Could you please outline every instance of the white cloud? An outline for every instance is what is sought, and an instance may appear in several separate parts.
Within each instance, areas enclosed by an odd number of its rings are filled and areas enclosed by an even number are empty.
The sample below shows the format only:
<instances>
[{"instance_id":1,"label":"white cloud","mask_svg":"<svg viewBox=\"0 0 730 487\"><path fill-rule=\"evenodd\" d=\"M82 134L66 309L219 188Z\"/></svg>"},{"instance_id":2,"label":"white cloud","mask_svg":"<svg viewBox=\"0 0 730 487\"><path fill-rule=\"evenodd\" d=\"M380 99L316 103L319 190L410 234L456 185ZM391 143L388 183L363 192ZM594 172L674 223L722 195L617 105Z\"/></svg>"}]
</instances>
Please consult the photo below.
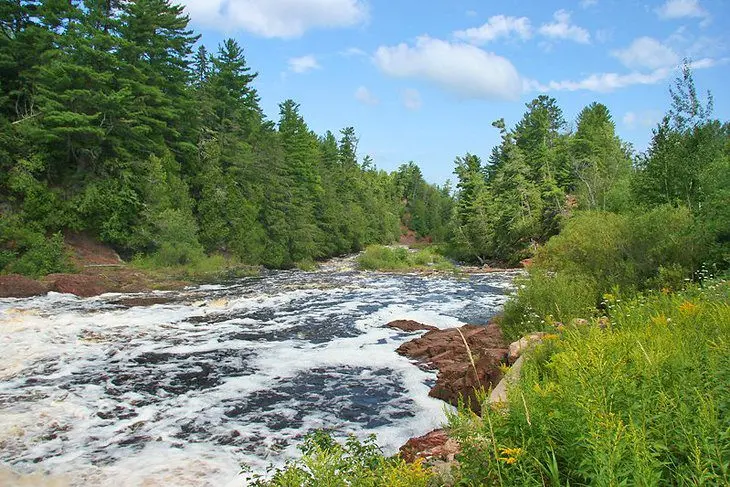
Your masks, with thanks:
<instances>
[{"instance_id":1,"label":"white cloud","mask_svg":"<svg viewBox=\"0 0 730 487\"><path fill-rule=\"evenodd\" d=\"M518 99L522 90L522 81L516 69L509 60L471 45L462 43L445 41L421 35L413 46L403 43L396 46L382 46L377 49L373 59L377 67L385 74L393 77L426 79L445 89L465 98L488 99Z\"/></svg>"},{"instance_id":2,"label":"white cloud","mask_svg":"<svg viewBox=\"0 0 730 487\"><path fill-rule=\"evenodd\" d=\"M340 52L341 55L347 57L353 57L366 56L367 54L365 51L359 48L355 47L352 47Z\"/></svg>"},{"instance_id":3,"label":"white cloud","mask_svg":"<svg viewBox=\"0 0 730 487\"><path fill-rule=\"evenodd\" d=\"M312 70L321 68L317 61L315 57L311 55L306 55L304 56L292 58L288 60L289 70L295 73L305 73Z\"/></svg>"},{"instance_id":4,"label":"white cloud","mask_svg":"<svg viewBox=\"0 0 730 487\"><path fill-rule=\"evenodd\" d=\"M475 17L479 14L474 10L467 10L466 13L467 16L471 17Z\"/></svg>"},{"instance_id":5,"label":"white cloud","mask_svg":"<svg viewBox=\"0 0 730 487\"><path fill-rule=\"evenodd\" d=\"M611 55L617 58L627 67L633 69L655 69L677 65L680 59L677 53L669 47L655 39L650 37L641 37L634 40L627 48L612 51Z\"/></svg>"},{"instance_id":6,"label":"white cloud","mask_svg":"<svg viewBox=\"0 0 730 487\"><path fill-rule=\"evenodd\" d=\"M555 22L544 24L539 28L539 33L546 37L554 39L562 39L571 40L580 43L587 44L591 41L589 32L583 28L571 23L571 13L562 9L555 12L553 16Z\"/></svg>"},{"instance_id":7,"label":"white cloud","mask_svg":"<svg viewBox=\"0 0 730 487\"><path fill-rule=\"evenodd\" d=\"M193 22L224 31L243 30L262 37L293 38L299 37L310 29L348 27L362 23L368 19L368 8L364 0L179 0L186 8Z\"/></svg>"},{"instance_id":8,"label":"white cloud","mask_svg":"<svg viewBox=\"0 0 730 487\"><path fill-rule=\"evenodd\" d=\"M541 84L537 82L528 82L528 89L532 89L543 92L558 91L578 91L583 90L597 92L611 92L631 85L654 84L666 78L671 70L667 68L662 68L647 74L635 72L626 74L610 73L600 73L592 74L578 81L569 80L557 81L551 81L546 84Z\"/></svg>"},{"instance_id":9,"label":"white cloud","mask_svg":"<svg viewBox=\"0 0 730 487\"><path fill-rule=\"evenodd\" d=\"M703 18L703 24L709 23L711 17L709 13L700 5L699 0L667 0L666 2L655 10L660 18L666 20L686 18Z\"/></svg>"},{"instance_id":10,"label":"white cloud","mask_svg":"<svg viewBox=\"0 0 730 487\"><path fill-rule=\"evenodd\" d=\"M406 89L403 93L403 103L406 108L410 110L417 110L421 108L422 104L422 100L419 91L412 89Z\"/></svg>"},{"instance_id":11,"label":"white cloud","mask_svg":"<svg viewBox=\"0 0 730 487\"><path fill-rule=\"evenodd\" d=\"M509 37L514 34L523 40L529 39L532 34L532 29L530 21L527 17L512 17L501 15L497 15L489 18L487 22L479 27L454 32L455 37L472 43L477 45L481 45L495 40L501 37Z\"/></svg>"},{"instance_id":12,"label":"white cloud","mask_svg":"<svg viewBox=\"0 0 730 487\"><path fill-rule=\"evenodd\" d=\"M581 0L580 5L581 7L585 9L596 5L598 4L598 0Z\"/></svg>"},{"instance_id":13,"label":"white cloud","mask_svg":"<svg viewBox=\"0 0 730 487\"><path fill-rule=\"evenodd\" d=\"M643 128L650 128L656 126L661 120L663 116L662 112L658 110L644 110L637 113L637 112L630 111L625 114L622 119L623 125L630 129L634 129L638 127Z\"/></svg>"},{"instance_id":14,"label":"white cloud","mask_svg":"<svg viewBox=\"0 0 730 487\"><path fill-rule=\"evenodd\" d=\"M379 99L368 89L364 86L359 86L356 90L354 94L355 99L360 102L367 105L376 105L379 103Z\"/></svg>"},{"instance_id":15,"label":"white cloud","mask_svg":"<svg viewBox=\"0 0 730 487\"><path fill-rule=\"evenodd\" d=\"M664 80L678 68L676 66L659 68L649 73L632 72L627 74L609 73L600 73L592 74L580 80L551 81L545 84L532 80L525 81L524 86L525 91L549 92L554 91L589 91L606 93L634 85L646 85L655 84ZM691 63L691 68L695 70L700 69L710 68L730 61L728 58L718 60L709 58L705 58Z\"/></svg>"}]
</instances>

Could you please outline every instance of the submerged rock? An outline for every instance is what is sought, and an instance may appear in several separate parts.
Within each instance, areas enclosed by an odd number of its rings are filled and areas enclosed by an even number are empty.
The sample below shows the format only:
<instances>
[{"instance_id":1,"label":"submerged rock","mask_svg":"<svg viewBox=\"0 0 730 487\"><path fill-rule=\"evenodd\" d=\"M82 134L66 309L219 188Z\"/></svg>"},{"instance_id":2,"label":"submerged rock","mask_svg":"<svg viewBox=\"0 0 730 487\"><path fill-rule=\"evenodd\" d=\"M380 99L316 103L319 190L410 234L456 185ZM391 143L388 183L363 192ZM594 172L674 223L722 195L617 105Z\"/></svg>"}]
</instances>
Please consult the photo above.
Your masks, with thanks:
<instances>
[{"instance_id":1,"label":"submerged rock","mask_svg":"<svg viewBox=\"0 0 730 487\"><path fill-rule=\"evenodd\" d=\"M413 320L396 320L387 324L388 327L398 329L405 332L428 331L435 330L439 330L435 326L423 324Z\"/></svg>"},{"instance_id":2,"label":"submerged rock","mask_svg":"<svg viewBox=\"0 0 730 487\"><path fill-rule=\"evenodd\" d=\"M476 396L476 390L482 388L486 390L496 386L502 376L500 365L507 360L508 350L500 329L496 324L491 323L486 326L466 325L459 328L429 331L421 337L410 341L400 346L396 351L400 354L417 361L424 367L438 369L436 385L431 389L429 395L455 405L462 399L477 413L482 409Z\"/></svg>"},{"instance_id":3,"label":"submerged rock","mask_svg":"<svg viewBox=\"0 0 730 487\"><path fill-rule=\"evenodd\" d=\"M0 298L7 298L9 297L20 298L36 296L46 294L47 290L45 286L40 282L22 275L12 274L4 276L0 276Z\"/></svg>"}]
</instances>

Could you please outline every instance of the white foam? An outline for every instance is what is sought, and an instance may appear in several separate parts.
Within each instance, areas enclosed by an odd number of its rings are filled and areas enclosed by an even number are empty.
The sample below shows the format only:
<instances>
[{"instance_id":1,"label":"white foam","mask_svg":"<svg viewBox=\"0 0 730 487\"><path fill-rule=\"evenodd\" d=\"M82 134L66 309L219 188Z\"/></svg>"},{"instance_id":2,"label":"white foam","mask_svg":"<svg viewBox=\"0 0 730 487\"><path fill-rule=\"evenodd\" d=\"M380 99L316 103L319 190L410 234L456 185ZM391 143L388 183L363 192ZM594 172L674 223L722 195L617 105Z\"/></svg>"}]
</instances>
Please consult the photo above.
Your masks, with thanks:
<instances>
[{"instance_id":1,"label":"white foam","mask_svg":"<svg viewBox=\"0 0 730 487\"><path fill-rule=\"evenodd\" d=\"M394 319L411 319L447 329L493 313L505 299L503 294L480 294L475 290L482 284L501 289L510 276L492 275L465 280L356 273L341 274L287 272L232 284L194 288L178 293L165 292L174 302L127 309L113 304L120 294L85 299L54 293L38 298L0 301L0 439L0 462L26 473L38 470L70 477L73 485L223 485L236 480L241 460L261 472L270 462L280 464L297 454L296 445L303 434L315 428L338 428L338 434L354 433L362 437L374 432L387 453L392 453L410 437L425 433L443 423L445 404L428 396L429 385L435 376L395 353L396 347L415 336L383 326ZM370 390L385 402L368 405ZM357 416L357 407L373 417Z\"/></svg>"}]
</instances>

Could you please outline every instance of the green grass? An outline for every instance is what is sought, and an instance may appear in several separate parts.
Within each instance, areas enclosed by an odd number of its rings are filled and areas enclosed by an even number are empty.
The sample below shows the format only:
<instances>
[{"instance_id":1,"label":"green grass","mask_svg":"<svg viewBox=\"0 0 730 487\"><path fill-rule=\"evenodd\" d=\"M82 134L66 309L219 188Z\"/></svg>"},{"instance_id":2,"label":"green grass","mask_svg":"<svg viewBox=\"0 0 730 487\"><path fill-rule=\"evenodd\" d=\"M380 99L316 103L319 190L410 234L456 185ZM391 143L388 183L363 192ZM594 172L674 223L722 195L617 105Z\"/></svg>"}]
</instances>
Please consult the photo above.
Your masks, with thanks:
<instances>
[{"instance_id":1,"label":"green grass","mask_svg":"<svg viewBox=\"0 0 730 487\"><path fill-rule=\"evenodd\" d=\"M575 485L608 486L631 485L730 485L730 286L726 280L716 280L702 288L692 287L679 293L655 292L626 301L606 295L607 320L603 319L604 328L599 327L597 318L589 320L589 325L561 327L527 358L520 381L509 393L509 410L497 411L486 409L481 418L463 409L449 418L451 433L460 441L463 450L458 475L462 485Z\"/></svg>"},{"instance_id":2,"label":"green grass","mask_svg":"<svg viewBox=\"0 0 730 487\"><path fill-rule=\"evenodd\" d=\"M131 265L136 268L161 277L167 278L171 277L196 282L210 282L227 278L246 277L259 275L259 268L240 263L237 259L225 257L221 255L215 255L205 256L185 264L173 265L163 265L153 256L138 255L132 260Z\"/></svg>"},{"instance_id":3,"label":"green grass","mask_svg":"<svg viewBox=\"0 0 730 487\"><path fill-rule=\"evenodd\" d=\"M377 245L373 245L368 247L358 258L358 264L361 269L368 270L391 271L424 270L433 270L447 272L455 271L456 267L447 259L438 253L432 247L427 247L414 252L404 247L389 247Z\"/></svg>"}]
</instances>

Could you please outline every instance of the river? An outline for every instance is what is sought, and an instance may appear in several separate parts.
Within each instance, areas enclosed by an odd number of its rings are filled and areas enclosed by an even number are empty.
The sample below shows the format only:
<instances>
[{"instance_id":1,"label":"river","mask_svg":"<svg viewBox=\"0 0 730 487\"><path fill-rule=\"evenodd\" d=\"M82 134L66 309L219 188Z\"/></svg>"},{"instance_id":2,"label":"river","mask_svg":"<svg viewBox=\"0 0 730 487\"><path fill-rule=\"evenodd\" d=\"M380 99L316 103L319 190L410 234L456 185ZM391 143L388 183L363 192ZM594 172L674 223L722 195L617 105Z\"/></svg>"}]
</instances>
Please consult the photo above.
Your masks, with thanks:
<instances>
[{"instance_id":1,"label":"river","mask_svg":"<svg viewBox=\"0 0 730 487\"><path fill-rule=\"evenodd\" d=\"M340 434L353 433L362 437L373 432L386 453L392 453L410 437L426 433L444 422L444 403L427 396L436 373L420 369L394 351L401 344L417 336L383 327L393 319L412 319L444 328L470 323L484 324L501 309L515 273L496 273L458 277L380 274L353 270L349 259L332 261L317 272L287 271L268 272L261 277L153 294L170 300L159 304L129 307L119 302L130 295L109 294L87 299L56 293L30 299L0 299L0 472L36 473L55 485L242 485L240 464L259 471L297 455L296 443L309 430L332 427Z\"/></svg>"}]
</instances>

